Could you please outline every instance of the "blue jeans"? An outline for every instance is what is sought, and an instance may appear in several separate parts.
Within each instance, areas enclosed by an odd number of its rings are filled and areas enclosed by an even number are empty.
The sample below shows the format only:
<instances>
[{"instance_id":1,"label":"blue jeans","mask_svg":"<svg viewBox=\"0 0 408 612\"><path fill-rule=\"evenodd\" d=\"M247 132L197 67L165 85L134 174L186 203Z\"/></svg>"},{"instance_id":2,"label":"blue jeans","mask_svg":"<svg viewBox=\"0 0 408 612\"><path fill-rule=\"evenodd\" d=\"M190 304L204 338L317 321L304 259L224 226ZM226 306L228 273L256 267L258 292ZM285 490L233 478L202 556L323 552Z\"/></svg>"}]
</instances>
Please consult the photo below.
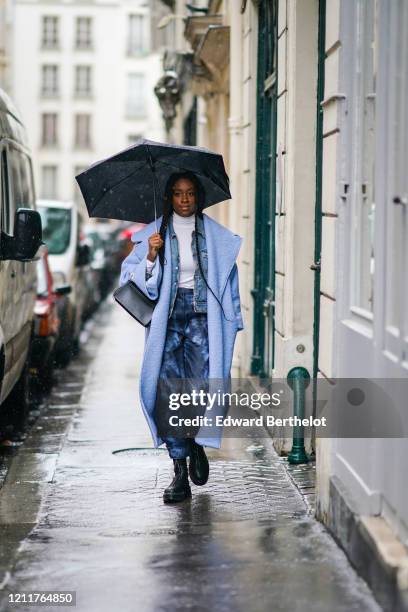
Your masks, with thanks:
<instances>
[{"instance_id":1,"label":"blue jeans","mask_svg":"<svg viewBox=\"0 0 408 612\"><path fill-rule=\"evenodd\" d=\"M166 337L159 379L208 379L209 373L209 360L207 314L195 312L193 308L193 289L178 287L172 314L168 321ZM164 436L160 434L165 443L171 459L186 458L190 453L190 438ZM155 416L156 422L160 422L160 406L156 401Z\"/></svg>"}]
</instances>

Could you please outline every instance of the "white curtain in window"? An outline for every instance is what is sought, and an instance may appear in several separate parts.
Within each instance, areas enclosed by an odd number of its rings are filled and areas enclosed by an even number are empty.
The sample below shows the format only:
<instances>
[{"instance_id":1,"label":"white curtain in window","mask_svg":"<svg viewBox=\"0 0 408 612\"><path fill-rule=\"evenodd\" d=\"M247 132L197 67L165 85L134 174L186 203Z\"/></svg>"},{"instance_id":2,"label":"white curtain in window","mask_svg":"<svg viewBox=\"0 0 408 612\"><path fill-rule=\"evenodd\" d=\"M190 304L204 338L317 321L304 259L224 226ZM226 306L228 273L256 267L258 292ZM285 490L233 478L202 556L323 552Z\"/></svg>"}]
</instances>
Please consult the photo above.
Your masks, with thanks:
<instances>
[{"instance_id":1,"label":"white curtain in window","mask_svg":"<svg viewBox=\"0 0 408 612\"><path fill-rule=\"evenodd\" d=\"M81 96L87 96L91 95L91 88L92 90L91 81L91 66L75 66L75 94Z\"/></svg>"},{"instance_id":2,"label":"white curtain in window","mask_svg":"<svg viewBox=\"0 0 408 612\"><path fill-rule=\"evenodd\" d=\"M136 55L142 53L146 50L146 28L147 24L146 19L144 15L137 14L129 15L128 22L128 55Z\"/></svg>"},{"instance_id":3,"label":"white curtain in window","mask_svg":"<svg viewBox=\"0 0 408 612\"><path fill-rule=\"evenodd\" d=\"M58 73L58 66L54 65L43 65L42 70L42 91L43 95L57 95L59 90Z\"/></svg>"},{"instance_id":4,"label":"white curtain in window","mask_svg":"<svg viewBox=\"0 0 408 612\"><path fill-rule=\"evenodd\" d=\"M42 197L46 199L52 199L57 198L57 166L53 165L47 165L42 167Z\"/></svg>"},{"instance_id":5,"label":"white curtain in window","mask_svg":"<svg viewBox=\"0 0 408 612\"><path fill-rule=\"evenodd\" d=\"M91 146L90 125L90 114L78 114L75 118L75 146L81 148L88 148Z\"/></svg>"},{"instance_id":6,"label":"white curtain in window","mask_svg":"<svg viewBox=\"0 0 408 612\"><path fill-rule=\"evenodd\" d=\"M144 75L137 73L128 74L127 106L127 115L130 117L134 117L143 116L145 112L145 90Z\"/></svg>"},{"instance_id":7,"label":"white curtain in window","mask_svg":"<svg viewBox=\"0 0 408 612\"><path fill-rule=\"evenodd\" d=\"M41 144L44 146L57 145L57 113L44 113L42 116L42 140Z\"/></svg>"},{"instance_id":8,"label":"white curtain in window","mask_svg":"<svg viewBox=\"0 0 408 612\"><path fill-rule=\"evenodd\" d=\"M92 21L90 17L78 17L76 21L76 48L81 49L92 48L92 36L91 31L92 25Z\"/></svg>"},{"instance_id":9,"label":"white curtain in window","mask_svg":"<svg viewBox=\"0 0 408 612\"><path fill-rule=\"evenodd\" d=\"M47 48L53 48L58 46L58 17L54 16L43 16L42 21L42 45Z\"/></svg>"}]
</instances>

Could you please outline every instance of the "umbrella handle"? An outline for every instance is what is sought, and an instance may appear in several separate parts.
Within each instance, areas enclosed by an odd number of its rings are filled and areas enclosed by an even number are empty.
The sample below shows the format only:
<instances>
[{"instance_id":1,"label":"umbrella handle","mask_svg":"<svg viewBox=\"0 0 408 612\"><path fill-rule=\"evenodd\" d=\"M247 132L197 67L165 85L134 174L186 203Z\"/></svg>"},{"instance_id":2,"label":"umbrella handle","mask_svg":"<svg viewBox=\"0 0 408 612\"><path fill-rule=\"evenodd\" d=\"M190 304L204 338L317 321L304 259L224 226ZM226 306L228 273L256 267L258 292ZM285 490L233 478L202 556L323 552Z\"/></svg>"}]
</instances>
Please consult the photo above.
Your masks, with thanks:
<instances>
[{"instance_id":1,"label":"umbrella handle","mask_svg":"<svg viewBox=\"0 0 408 612\"><path fill-rule=\"evenodd\" d=\"M155 170L154 166L150 160L153 178L153 193L154 203L155 223L156 233L158 232L157 221L157 216L156 197L156 179Z\"/></svg>"},{"instance_id":2,"label":"umbrella handle","mask_svg":"<svg viewBox=\"0 0 408 612\"><path fill-rule=\"evenodd\" d=\"M156 234L158 232L157 219L156 200L156 196L155 179L155 175L153 170L153 179L154 203L155 221Z\"/></svg>"}]
</instances>

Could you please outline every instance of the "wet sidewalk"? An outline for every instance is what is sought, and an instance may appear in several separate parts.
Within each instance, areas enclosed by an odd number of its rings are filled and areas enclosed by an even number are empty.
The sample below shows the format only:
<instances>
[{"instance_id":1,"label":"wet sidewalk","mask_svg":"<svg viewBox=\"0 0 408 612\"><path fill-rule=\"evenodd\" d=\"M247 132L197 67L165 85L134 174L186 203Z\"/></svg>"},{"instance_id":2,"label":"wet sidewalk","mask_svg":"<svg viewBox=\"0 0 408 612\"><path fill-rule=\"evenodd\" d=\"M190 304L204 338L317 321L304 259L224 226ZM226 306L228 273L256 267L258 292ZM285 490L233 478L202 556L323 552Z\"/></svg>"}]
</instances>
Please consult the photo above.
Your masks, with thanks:
<instances>
[{"instance_id":1,"label":"wet sidewalk","mask_svg":"<svg viewBox=\"0 0 408 612\"><path fill-rule=\"evenodd\" d=\"M0 602L0 611L33 609L27 606L10 606L7 601L8 592L51 590L76 590L76 610L83 612L130 612L185 611L246 611L359 612L379 610L364 582L359 579L325 529L312 517L302 497L266 438L258 440L225 439L221 451L210 451L210 479L205 487L192 486L192 499L176 505L163 505L161 494L172 478L172 465L165 450L144 450L152 446L149 432L138 403L138 382L145 331L110 300L98 314L94 336L95 358L90 363L82 396L71 402L69 394L52 403L45 414L54 430L36 431L37 443L30 442L14 459L0 494L0 528L8 545L24 536L13 568L4 574ZM55 432L56 415L65 422ZM61 606L39 608L61 610ZM73 367L80 368L80 360Z\"/></svg>"}]
</instances>

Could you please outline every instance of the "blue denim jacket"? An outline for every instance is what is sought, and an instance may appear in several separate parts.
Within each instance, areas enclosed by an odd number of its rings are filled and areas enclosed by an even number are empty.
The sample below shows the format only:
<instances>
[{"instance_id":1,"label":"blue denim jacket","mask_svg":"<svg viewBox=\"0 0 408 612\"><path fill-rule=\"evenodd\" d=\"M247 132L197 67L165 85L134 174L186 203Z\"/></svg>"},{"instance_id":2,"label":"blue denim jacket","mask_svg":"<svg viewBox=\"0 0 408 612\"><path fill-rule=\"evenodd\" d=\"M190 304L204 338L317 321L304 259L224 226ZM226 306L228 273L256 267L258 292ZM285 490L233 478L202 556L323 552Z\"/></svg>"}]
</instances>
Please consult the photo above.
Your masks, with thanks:
<instances>
[{"instance_id":1,"label":"blue denim jacket","mask_svg":"<svg viewBox=\"0 0 408 612\"><path fill-rule=\"evenodd\" d=\"M207 313L207 287L199 269L196 250L195 231L193 229L191 247L196 268L194 276L193 303L194 312ZM168 226L171 248L171 268L172 272L171 285L171 292L169 314L169 318L172 313L175 301L179 280L180 271L179 252L177 236L174 230L173 223L173 216L170 214ZM198 242L200 254L200 258L203 271L206 278L208 273L208 255L205 236L204 221L200 216L197 216ZM151 275L146 272L147 277Z\"/></svg>"}]
</instances>

